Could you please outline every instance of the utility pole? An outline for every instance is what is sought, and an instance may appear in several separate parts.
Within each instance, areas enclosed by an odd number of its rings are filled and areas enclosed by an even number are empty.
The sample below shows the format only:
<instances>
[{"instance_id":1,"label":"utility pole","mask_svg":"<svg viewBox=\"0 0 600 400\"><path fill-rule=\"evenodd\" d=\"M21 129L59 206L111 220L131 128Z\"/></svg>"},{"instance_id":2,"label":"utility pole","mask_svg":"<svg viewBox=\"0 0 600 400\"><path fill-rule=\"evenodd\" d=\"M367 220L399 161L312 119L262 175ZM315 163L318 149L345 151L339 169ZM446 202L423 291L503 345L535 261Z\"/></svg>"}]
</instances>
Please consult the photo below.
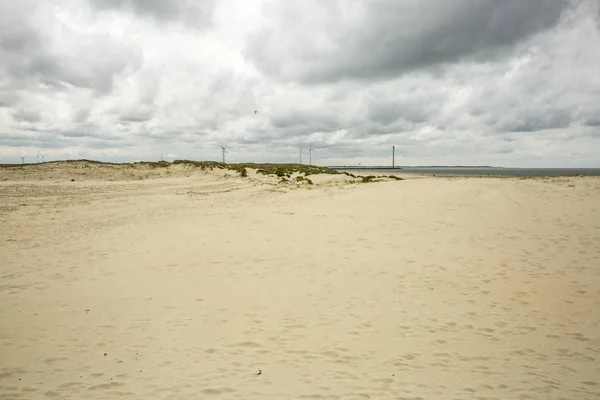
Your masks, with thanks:
<instances>
[{"instance_id":1,"label":"utility pole","mask_svg":"<svg viewBox=\"0 0 600 400\"><path fill-rule=\"evenodd\" d=\"M392 168L395 168L395 146L393 146L393 151L392 164Z\"/></svg>"}]
</instances>

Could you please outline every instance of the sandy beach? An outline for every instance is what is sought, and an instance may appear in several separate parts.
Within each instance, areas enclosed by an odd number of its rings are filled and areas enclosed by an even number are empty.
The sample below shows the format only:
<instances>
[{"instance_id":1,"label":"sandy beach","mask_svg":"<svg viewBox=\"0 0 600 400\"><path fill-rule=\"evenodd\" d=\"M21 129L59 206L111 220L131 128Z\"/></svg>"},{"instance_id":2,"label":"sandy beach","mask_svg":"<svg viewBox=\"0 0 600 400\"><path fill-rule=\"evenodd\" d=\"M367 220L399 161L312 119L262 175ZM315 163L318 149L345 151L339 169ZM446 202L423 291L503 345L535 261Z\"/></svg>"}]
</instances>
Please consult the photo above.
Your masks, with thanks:
<instances>
[{"instance_id":1,"label":"sandy beach","mask_svg":"<svg viewBox=\"0 0 600 400\"><path fill-rule=\"evenodd\" d=\"M360 183L342 175L311 175L314 185L287 183L252 171L244 179L232 171L192 169L174 166L164 169L55 163L0 170L0 399L514 399L600 399L600 178L587 177L540 179L514 179L421 177L399 181Z\"/></svg>"}]
</instances>

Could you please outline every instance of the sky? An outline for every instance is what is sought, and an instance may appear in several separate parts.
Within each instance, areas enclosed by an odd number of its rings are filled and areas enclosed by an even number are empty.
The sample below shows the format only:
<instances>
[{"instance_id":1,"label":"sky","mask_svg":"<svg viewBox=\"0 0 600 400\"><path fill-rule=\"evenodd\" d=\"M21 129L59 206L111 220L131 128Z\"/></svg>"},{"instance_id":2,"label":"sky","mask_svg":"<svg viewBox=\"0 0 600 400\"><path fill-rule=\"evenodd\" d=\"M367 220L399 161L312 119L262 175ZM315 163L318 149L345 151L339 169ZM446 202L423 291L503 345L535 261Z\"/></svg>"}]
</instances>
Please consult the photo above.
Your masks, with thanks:
<instances>
[{"instance_id":1,"label":"sky","mask_svg":"<svg viewBox=\"0 0 600 400\"><path fill-rule=\"evenodd\" d=\"M487 165L511 167L600 167L600 6L598 0L82 0L5 0L0 3L0 163L17 163L81 158L118 162L166 159L221 160L221 146L227 146L226 162L291 162L308 161L309 146L314 165L391 165L392 145L396 150L396 165Z\"/></svg>"}]
</instances>

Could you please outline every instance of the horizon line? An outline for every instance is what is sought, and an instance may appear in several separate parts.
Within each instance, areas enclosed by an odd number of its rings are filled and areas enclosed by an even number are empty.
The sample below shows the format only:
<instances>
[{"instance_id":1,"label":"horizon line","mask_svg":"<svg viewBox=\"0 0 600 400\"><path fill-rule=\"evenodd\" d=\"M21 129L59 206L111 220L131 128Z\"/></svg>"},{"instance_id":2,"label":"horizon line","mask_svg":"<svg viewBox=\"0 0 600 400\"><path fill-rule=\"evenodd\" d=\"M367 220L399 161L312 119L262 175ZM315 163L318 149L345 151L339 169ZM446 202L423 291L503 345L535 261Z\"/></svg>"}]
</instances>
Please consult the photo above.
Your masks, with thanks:
<instances>
[{"instance_id":1,"label":"horizon line","mask_svg":"<svg viewBox=\"0 0 600 400\"><path fill-rule=\"evenodd\" d=\"M502 169L600 169L600 166L592 167L525 167L503 166L479 165L398 165L394 166L386 165L329 165L310 164L293 162L234 162L230 163L226 162L225 164L294 164L311 166L319 166L334 169L377 169L400 170L404 168L408 169L415 168L479 168ZM147 163L158 163L162 162L171 164L175 161L179 161L180 159L169 160L147 161L142 160L134 161L102 161L91 159L81 158L83 159L64 159L36 162L19 163L19 162L0 163L0 166L16 166L21 165L25 166L64 162L90 162L104 164L124 164ZM222 163L222 161L181 159L181 161L213 162L218 163Z\"/></svg>"}]
</instances>

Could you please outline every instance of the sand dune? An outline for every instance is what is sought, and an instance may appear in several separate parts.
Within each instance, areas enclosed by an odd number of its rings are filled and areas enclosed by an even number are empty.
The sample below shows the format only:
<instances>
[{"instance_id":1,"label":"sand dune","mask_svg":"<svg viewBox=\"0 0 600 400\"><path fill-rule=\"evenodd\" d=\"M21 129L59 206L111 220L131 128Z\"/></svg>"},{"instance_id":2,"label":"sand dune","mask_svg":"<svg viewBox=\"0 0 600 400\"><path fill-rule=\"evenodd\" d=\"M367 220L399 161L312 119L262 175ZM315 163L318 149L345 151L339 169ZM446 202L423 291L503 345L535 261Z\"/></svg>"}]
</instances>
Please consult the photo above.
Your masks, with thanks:
<instances>
[{"instance_id":1,"label":"sand dune","mask_svg":"<svg viewBox=\"0 0 600 400\"><path fill-rule=\"evenodd\" d=\"M46 170L23 173L0 171L0 399L200 399L596 399L600 397L600 184L598 178L514 179L429 178L360 184L339 176L314 177L315 185L278 184L278 179L254 175L244 178L221 171L150 172L141 179L118 169L79 176L74 183L60 165L50 179Z\"/></svg>"}]
</instances>

